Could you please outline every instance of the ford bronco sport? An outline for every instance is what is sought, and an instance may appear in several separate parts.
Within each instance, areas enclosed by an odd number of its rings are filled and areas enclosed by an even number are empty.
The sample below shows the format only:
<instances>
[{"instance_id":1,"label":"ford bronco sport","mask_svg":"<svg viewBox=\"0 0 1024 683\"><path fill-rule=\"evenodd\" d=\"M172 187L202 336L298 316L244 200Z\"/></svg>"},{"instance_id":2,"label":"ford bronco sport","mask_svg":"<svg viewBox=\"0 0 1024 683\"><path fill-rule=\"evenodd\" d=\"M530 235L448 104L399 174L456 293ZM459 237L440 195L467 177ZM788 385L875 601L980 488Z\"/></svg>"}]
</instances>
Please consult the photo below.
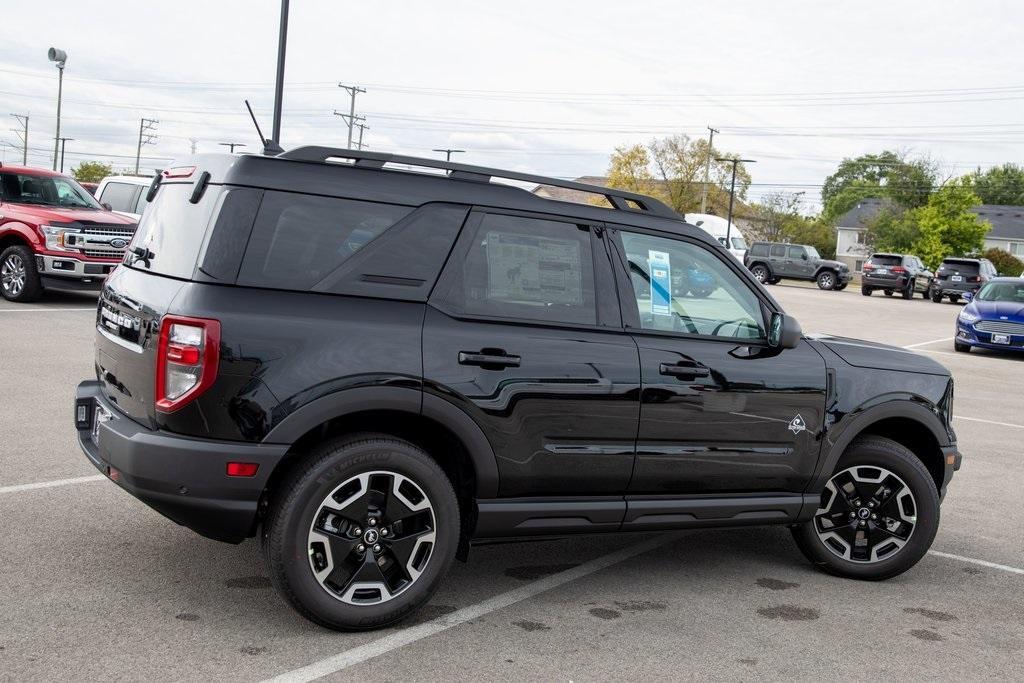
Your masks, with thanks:
<instances>
[{"instance_id":1,"label":"ford bronco sport","mask_svg":"<svg viewBox=\"0 0 1024 683\"><path fill-rule=\"evenodd\" d=\"M129 252L102 290L95 322L95 378L78 385L74 420L86 457L112 481L167 517L211 538L232 542L259 535L274 585L299 612L319 624L338 629L369 629L399 621L430 598L455 557L466 559L471 542L597 533L770 524L789 525L802 552L821 569L856 579L884 579L908 570L926 553L938 529L941 500L960 459L951 422L953 384L948 371L932 360L898 348L841 338L802 336L799 325L719 243L653 198L606 188L442 161L307 146L275 156L196 156L161 174ZM606 198L608 207L550 200L498 179L571 188Z\"/></svg>"},{"instance_id":2,"label":"ford bronco sport","mask_svg":"<svg viewBox=\"0 0 1024 683\"><path fill-rule=\"evenodd\" d=\"M28 302L35 300L47 289L99 291L106 275L118 265L136 228L135 221L105 210L92 195L71 178L48 170L0 165L0 294L9 301Z\"/></svg>"}]
</instances>

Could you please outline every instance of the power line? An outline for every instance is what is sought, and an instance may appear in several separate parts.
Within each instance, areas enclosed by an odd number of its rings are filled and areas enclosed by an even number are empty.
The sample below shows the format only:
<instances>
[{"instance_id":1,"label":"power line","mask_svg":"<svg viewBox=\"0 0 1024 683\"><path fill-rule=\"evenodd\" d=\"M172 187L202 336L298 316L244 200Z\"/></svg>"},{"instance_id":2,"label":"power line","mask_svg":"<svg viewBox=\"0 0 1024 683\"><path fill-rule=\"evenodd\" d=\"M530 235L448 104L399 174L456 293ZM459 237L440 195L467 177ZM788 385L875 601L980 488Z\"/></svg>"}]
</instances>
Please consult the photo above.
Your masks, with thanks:
<instances>
[{"instance_id":1,"label":"power line","mask_svg":"<svg viewBox=\"0 0 1024 683\"><path fill-rule=\"evenodd\" d=\"M338 83L338 87L342 88L348 92L350 96L350 109L348 115L340 114L335 109L334 114L339 115L347 122L348 128L348 133L347 148L352 149L353 135L354 128L357 122L357 118L355 115L355 102L357 94L366 92L366 90L357 86L351 86ZM362 116L359 118L364 120Z\"/></svg>"}]
</instances>

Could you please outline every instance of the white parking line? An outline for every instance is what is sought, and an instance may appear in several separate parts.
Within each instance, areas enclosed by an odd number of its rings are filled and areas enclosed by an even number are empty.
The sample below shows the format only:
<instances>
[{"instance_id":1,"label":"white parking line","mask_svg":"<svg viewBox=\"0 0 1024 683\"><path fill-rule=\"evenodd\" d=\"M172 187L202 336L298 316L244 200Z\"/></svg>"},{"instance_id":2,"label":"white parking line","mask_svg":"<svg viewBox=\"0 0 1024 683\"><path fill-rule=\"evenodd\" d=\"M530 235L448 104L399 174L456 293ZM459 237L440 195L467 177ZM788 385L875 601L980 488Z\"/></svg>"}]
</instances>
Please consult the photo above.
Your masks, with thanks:
<instances>
[{"instance_id":1,"label":"white parking line","mask_svg":"<svg viewBox=\"0 0 1024 683\"><path fill-rule=\"evenodd\" d=\"M97 308L93 307L61 308L28 307L16 308L6 308L0 309L0 313L42 312L57 312L80 311L86 311L95 312Z\"/></svg>"},{"instance_id":2,"label":"white parking line","mask_svg":"<svg viewBox=\"0 0 1024 683\"><path fill-rule=\"evenodd\" d=\"M662 537L654 538L595 559L571 569L557 573L427 622L400 630L386 636L303 667L282 674L269 680L277 682L302 682L311 681L335 673L482 616L568 583L647 552L677 539L678 534L668 534Z\"/></svg>"},{"instance_id":3,"label":"white parking line","mask_svg":"<svg viewBox=\"0 0 1024 683\"><path fill-rule=\"evenodd\" d=\"M947 338L936 339L929 341L903 346L902 348L907 349L913 349L924 346L937 343L949 341L953 340L953 337L945 337Z\"/></svg>"},{"instance_id":4,"label":"white parking line","mask_svg":"<svg viewBox=\"0 0 1024 683\"><path fill-rule=\"evenodd\" d=\"M933 550L929 550L928 553L935 556L959 561L978 565L1017 574L1024 575L1024 569L990 562L988 561L971 558L943 552Z\"/></svg>"},{"instance_id":5,"label":"white parking line","mask_svg":"<svg viewBox=\"0 0 1024 683\"><path fill-rule=\"evenodd\" d=\"M102 475L91 475L80 477L63 479L7 486L0 487L0 494L11 493L39 489L72 485L103 480L107 479Z\"/></svg>"},{"instance_id":6,"label":"white parking line","mask_svg":"<svg viewBox=\"0 0 1024 683\"><path fill-rule=\"evenodd\" d=\"M978 418L968 417L957 415L953 415L954 419L964 420L1000 426L1022 429L1024 429L1024 425L989 420Z\"/></svg>"}]
</instances>

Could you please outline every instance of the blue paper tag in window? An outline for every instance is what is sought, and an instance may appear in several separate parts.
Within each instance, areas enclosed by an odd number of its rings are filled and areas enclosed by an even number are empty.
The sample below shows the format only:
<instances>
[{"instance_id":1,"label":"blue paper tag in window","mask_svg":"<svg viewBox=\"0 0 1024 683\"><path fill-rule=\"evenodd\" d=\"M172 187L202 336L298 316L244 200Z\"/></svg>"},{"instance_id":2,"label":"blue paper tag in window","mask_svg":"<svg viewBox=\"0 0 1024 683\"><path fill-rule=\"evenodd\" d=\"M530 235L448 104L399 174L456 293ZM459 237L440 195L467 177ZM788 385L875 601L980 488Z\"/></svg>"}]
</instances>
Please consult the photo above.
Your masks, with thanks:
<instances>
[{"instance_id":1,"label":"blue paper tag in window","mask_svg":"<svg viewBox=\"0 0 1024 683\"><path fill-rule=\"evenodd\" d=\"M668 253L653 250L649 250L648 262L651 290L651 313L655 315L671 315L671 273L670 258Z\"/></svg>"}]
</instances>

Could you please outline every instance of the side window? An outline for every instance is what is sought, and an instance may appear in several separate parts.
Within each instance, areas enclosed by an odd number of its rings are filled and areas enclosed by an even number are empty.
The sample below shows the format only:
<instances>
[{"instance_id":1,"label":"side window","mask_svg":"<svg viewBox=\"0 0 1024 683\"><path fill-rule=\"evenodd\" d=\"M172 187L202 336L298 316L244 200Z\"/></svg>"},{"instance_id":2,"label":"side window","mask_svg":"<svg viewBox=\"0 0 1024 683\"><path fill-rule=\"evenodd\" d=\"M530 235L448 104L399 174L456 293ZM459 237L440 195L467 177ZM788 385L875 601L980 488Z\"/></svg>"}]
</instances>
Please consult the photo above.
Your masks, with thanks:
<instances>
[{"instance_id":1,"label":"side window","mask_svg":"<svg viewBox=\"0 0 1024 683\"><path fill-rule=\"evenodd\" d=\"M763 257L768 255L768 245L763 243L759 243L751 246L750 251L750 256L758 256Z\"/></svg>"},{"instance_id":2,"label":"side window","mask_svg":"<svg viewBox=\"0 0 1024 683\"><path fill-rule=\"evenodd\" d=\"M804 257L805 251L802 246L789 246L788 249L788 258L800 260Z\"/></svg>"},{"instance_id":3,"label":"side window","mask_svg":"<svg viewBox=\"0 0 1024 683\"><path fill-rule=\"evenodd\" d=\"M781 244L776 244L771 246L770 255L771 257L784 258L786 253L786 246Z\"/></svg>"},{"instance_id":4,"label":"side window","mask_svg":"<svg viewBox=\"0 0 1024 683\"><path fill-rule=\"evenodd\" d=\"M135 213L134 204L134 199L138 186L132 184L116 182L110 182L104 188L98 200L102 203L109 204L112 210L116 211L131 212Z\"/></svg>"},{"instance_id":5,"label":"side window","mask_svg":"<svg viewBox=\"0 0 1024 683\"><path fill-rule=\"evenodd\" d=\"M764 340L766 336L760 301L744 280L716 255L700 245L686 241L622 231L621 236L626 255L642 329L737 339Z\"/></svg>"},{"instance_id":6,"label":"side window","mask_svg":"<svg viewBox=\"0 0 1024 683\"><path fill-rule=\"evenodd\" d=\"M587 227L563 222L486 213L472 235L464 235L469 247L453 254L445 273L446 290L440 296L441 301L467 314L501 318L514 318L559 323L593 325L597 323L594 273L590 232Z\"/></svg>"},{"instance_id":7,"label":"side window","mask_svg":"<svg viewBox=\"0 0 1024 683\"><path fill-rule=\"evenodd\" d=\"M327 276L360 249L412 211L410 207L280 192L267 192L259 209L239 272L238 283L244 285L296 290L307 290Z\"/></svg>"},{"instance_id":8,"label":"side window","mask_svg":"<svg viewBox=\"0 0 1024 683\"><path fill-rule=\"evenodd\" d=\"M141 187L137 200L135 209L132 211L133 213L142 214L149 203L147 199L148 191L148 187Z\"/></svg>"}]
</instances>

